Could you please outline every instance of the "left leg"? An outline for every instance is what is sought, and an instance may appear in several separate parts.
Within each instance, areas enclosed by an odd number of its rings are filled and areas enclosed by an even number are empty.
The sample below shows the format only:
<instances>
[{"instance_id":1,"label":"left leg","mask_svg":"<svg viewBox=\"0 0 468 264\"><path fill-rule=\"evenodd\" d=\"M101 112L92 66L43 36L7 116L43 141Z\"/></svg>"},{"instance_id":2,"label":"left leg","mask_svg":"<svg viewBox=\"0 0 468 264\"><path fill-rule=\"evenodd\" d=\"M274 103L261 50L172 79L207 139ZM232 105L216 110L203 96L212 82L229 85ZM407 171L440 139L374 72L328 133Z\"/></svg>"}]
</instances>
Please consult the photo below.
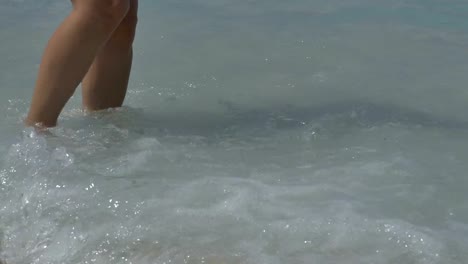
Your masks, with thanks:
<instances>
[{"instance_id":1,"label":"left leg","mask_svg":"<svg viewBox=\"0 0 468 264\"><path fill-rule=\"evenodd\" d=\"M72 11L56 30L50 39L45 49L41 62L30 108L25 121L25 125L34 126L51 127L56 125L59 114L89 69L94 59L129 12L131 0L71 0L73 7Z\"/></svg>"},{"instance_id":2,"label":"left leg","mask_svg":"<svg viewBox=\"0 0 468 264\"><path fill-rule=\"evenodd\" d=\"M99 110L122 106L126 93L132 64L133 50L132 46L135 35L137 20L138 0L130 0L130 9L127 15L98 54L88 72L82 82L83 105L86 110Z\"/></svg>"}]
</instances>

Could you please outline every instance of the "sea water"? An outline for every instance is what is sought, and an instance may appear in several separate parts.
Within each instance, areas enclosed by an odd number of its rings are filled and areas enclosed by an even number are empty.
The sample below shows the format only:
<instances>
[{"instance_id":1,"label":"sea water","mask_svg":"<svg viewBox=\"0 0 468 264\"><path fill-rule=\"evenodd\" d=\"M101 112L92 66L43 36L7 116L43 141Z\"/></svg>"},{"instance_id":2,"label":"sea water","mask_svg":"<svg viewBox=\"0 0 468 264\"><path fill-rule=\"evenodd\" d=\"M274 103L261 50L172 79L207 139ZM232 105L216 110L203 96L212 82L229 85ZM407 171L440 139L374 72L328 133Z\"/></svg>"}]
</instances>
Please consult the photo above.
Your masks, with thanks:
<instances>
[{"instance_id":1,"label":"sea water","mask_svg":"<svg viewBox=\"0 0 468 264\"><path fill-rule=\"evenodd\" d=\"M79 90L61 115L58 127L44 133L23 127L22 121L27 111L42 50L49 36L70 9L69 1L49 0L1 0L0 11L0 259L8 264L45 263L103 263L320 264L436 264L468 263L468 114L468 21L468 5L465 1L413 0L251 0L194 0L140 1L139 29L135 45L135 60L125 108L88 114L81 111Z\"/></svg>"}]
</instances>

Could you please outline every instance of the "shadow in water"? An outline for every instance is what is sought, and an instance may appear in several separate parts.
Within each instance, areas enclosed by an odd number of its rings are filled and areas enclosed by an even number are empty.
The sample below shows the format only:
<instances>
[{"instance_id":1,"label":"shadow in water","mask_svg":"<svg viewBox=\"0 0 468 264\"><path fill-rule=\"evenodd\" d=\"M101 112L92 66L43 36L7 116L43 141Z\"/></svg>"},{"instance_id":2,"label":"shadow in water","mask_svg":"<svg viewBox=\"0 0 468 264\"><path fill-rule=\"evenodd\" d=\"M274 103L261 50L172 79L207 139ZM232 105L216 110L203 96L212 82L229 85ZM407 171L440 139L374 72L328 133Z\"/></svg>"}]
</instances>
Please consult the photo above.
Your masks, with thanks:
<instances>
[{"instance_id":1,"label":"shadow in water","mask_svg":"<svg viewBox=\"0 0 468 264\"><path fill-rule=\"evenodd\" d=\"M255 109L247 109L229 101L219 101L222 110L218 113L194 112L187 111L181 112L160 113L151 110L126 107L119 109L94 113L85 117L80 121L89 122L89 117L94 122L101 122L113 124L121 128L130 128L135 131L142 130L156 130L180 135L193 134L209 135L214 134L221 134L231 131L263 130L267 131L292 129L315 123L333 123L348 127L371 127L391 123L403 125L456 130L463 130L468 129L468 122L454 119L442 118L426 113L392 105L382 105L359 101L334 103L321 106L301 107L286 105L273 108Z\"/></svg>"}]
</instances>

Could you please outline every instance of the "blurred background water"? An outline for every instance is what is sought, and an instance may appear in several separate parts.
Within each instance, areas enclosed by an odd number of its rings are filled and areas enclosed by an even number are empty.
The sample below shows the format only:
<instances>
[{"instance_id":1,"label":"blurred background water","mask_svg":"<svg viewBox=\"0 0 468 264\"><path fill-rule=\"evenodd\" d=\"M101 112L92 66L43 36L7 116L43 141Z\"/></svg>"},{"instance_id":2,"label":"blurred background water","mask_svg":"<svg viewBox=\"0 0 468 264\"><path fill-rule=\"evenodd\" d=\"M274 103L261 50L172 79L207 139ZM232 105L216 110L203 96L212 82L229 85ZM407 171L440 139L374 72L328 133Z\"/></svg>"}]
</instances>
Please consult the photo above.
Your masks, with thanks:
<instances>
[{"instance_id":1,"label":"blurred background water","mask_svg":"<svg viewBox=\"0 0 468 264\"><path fill-rule=\"evenodd\" d=\"M60 126L44 136L24 127L21 122L26 113L42 50L50 35L70 9L69 1L0 0L0 155L0 258L9 263L298 263L468 263L468 229L467 179L468 135L467 101L468 65L468 3L460 0L347 0L237 1L223 0L157 1L141 0L139 29L135 45L135 61L126 104L122 109L86 114L81 111L79 90L59 119Z\"/></svg>"}]
</instances>

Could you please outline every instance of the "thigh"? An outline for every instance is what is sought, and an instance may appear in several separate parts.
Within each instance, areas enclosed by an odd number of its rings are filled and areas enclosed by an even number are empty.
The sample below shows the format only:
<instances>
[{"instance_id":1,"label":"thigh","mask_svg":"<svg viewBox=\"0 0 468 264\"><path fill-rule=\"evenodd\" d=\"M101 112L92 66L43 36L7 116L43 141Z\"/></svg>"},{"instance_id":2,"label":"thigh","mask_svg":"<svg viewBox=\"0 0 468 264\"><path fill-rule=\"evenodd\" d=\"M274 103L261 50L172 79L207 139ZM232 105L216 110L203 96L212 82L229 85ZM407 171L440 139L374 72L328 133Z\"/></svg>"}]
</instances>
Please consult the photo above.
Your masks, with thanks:
<instances>
[{"instance_id":1,"label":"thigh","mask_svg":"<svg viewBox=\"0 0 468 264\"><path fill-rule=\"evenodd\" d=\"M138 20L138 0L129 0L130 5L129 10L125 17L121 22L117 30L115 31L120 31L119 29L125 30L128 31L128 30L135 32Z\"/></svg>"},{"instance_id":2,"label":"thigh","mask_svg":"<svg viewBox=\"0 0 468 264\"><path fill-rule=\"evenodd\" d=\"M110 9L111 10L115 8L119 8L123 6L127 6L127 8L132 5L134 5L135 0L70 0L74 8L88 8L102 10Z\"/></svg>"},{"instance_id":3,"label":"thigh","mask_svg":"<svg viewBox=\"0 0 468 264\"><path fill-rule=\"evenodd\" d=\"M129 11L127 15L127 17L135 18L135 20L138 16L138 0L130 0L130 7Z\"/></svg>"}]
</instances>

